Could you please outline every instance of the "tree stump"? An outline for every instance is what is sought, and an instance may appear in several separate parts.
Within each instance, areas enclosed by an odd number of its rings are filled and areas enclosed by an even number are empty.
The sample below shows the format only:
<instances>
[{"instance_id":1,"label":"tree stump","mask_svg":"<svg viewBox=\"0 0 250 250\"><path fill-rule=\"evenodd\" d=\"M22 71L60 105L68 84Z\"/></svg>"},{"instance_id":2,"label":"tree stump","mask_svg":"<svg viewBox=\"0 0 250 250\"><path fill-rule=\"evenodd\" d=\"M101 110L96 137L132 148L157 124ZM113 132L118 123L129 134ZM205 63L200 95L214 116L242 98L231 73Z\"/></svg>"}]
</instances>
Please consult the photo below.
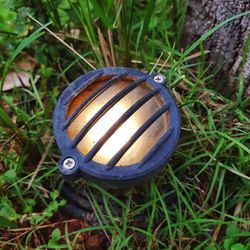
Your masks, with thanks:
<instances>
[{"instance_id":1,"label":"tree stump","mask_svg":"<svg viewBox=\"0 0 250 250\"><path fill-rule=\"evenodd\" d=\"M240 75L243 77L245 86L245 95L250 95L250 14L248 14L227 24L217 31L208 39L204 43L206 49L210 51L208 58L215 67L222 66L220 78L226 80L226 89L235 90L239 81L235 79ZM189 5L187 11L184 32L184 40L185 46L199 38L203 33L225 20L233 16L250 10L250 0L189 0Z\"/></svg>"}]
</instances>

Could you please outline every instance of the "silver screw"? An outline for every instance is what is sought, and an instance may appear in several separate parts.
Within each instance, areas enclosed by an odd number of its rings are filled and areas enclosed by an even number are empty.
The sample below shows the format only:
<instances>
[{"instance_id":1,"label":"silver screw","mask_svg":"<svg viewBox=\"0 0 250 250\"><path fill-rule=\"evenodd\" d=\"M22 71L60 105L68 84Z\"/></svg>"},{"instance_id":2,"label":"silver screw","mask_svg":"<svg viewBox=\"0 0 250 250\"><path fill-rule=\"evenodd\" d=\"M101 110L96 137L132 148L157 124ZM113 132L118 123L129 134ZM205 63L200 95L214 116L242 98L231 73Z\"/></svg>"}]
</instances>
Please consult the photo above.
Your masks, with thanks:
<instances>
[{"instance_id":1,"label":"silver screw","mask_svg":"<svg viewBox=\"0 0 250 250\"><path fill-rule=\"evenodd\" d=\"M63 167L68 170L70 170L74 168L76 164L75 160L71 157L66 158L63 162Z\"/></svg>"},{"instance_id":2,"label":"silver screw","mask_svg":"<svg viewBox=\"0 0 250 250\"><path fill-rule=\"evenodd\" d=\"M154 76L153 80L158 83L163 83L165 81L165 77L162 75L158 75Z\"/></svg>"}]
</instances>

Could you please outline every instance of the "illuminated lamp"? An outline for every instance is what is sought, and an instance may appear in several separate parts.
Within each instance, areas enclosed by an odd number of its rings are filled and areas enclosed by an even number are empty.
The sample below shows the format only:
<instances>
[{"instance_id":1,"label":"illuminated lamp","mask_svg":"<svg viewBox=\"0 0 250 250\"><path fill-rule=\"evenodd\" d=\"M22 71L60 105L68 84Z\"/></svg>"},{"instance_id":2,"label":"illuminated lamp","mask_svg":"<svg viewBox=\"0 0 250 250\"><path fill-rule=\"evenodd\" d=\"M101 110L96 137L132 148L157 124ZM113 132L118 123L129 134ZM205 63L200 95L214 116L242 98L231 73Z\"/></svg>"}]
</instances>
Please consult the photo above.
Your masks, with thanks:
<instances>
[{"instance_id":1,"label":"illuminated lamp","mask_svg":"<svg viewBox=\"0 0 250 250\"><path fill-rule=\"evenodd\" d=\"M180 118L179 111L174 99L165 86L165 78L161 75L154 73L150 75L134 69L119 67L110 67L95 70L81 76L62 92L55 109L53 120L53 127L56 141L62 155L58 163L61 174L68 180L77 180L81 177L107 187L128 187L144 181L153 176L163 168L173 152L179 139L180 131Z\"/></svg>"}]
</instances>

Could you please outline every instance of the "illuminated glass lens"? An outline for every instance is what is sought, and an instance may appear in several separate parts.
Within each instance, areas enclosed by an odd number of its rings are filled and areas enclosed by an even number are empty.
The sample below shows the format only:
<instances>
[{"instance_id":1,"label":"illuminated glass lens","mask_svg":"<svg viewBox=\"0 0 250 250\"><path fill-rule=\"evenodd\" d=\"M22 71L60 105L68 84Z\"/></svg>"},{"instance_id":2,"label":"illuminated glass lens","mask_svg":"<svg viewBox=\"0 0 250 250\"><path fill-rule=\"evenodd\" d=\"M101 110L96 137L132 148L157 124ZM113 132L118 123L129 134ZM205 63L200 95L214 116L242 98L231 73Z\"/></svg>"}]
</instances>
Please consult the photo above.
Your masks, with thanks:
<instances>
[{"instance_id":1,"label":"illuminated glass lens","mask_svg":"<svg viewBox=\"0 0 250 250\"><path fill-rule=\"evenodd\" d=\"M148 101L124 122L111 136L100 149L94 157L93 160L102 164L107 164L112 157L120 150L136 131L164 104L164 102L159 94L157 94ZM144 83L137 87L126 95L105 113L90 129L77 146L78 150L84 155L86 155L116 121L135 103L152 89L147 83ZM144 132L122 157L116 165L117 166L124 166L139 163L153 146L169 128L169 113L165 112ZM69 136L73 140L84 126L110 99L131 83L133 79L129 77L125 77L121 80L120 80L108 88L93 100L91 100L89 104L80 111L67 130ZM69 104L67 118L73 113L77 106L81 103L96 89L113 76L100 78L84 89L77 95L73 98Z\"/></svg>"}]
</instances>

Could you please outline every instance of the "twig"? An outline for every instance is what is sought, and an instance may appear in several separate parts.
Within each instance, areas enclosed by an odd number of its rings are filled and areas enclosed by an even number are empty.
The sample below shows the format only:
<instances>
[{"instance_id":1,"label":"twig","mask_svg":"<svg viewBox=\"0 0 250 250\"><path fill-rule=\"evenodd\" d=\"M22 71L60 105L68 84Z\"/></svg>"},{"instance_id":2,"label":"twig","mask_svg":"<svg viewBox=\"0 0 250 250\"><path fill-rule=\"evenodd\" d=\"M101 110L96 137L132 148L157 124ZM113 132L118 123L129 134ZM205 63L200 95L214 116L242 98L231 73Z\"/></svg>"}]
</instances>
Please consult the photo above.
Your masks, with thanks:
<instances>
[{"instance_id":1,"label":"twig","mask_svg":"<svg viewBox=\"0 0 250 250\"><path fill-rule=\"evenodd\" d=\"M86 195L92 207L98 221L101 226L103 226L103 224L94 205L90 197L86 191ZM102 229L105 235L109 241L110 243L111 241L111 240L108 234L104 228ZM91 190L89 190L91 189L87 187L87 188L93 199L94 199L94 197Z\"/></svg>"},{"instance_id":2,"label":"twig","mask_svg":"<svg viewBox=\"0 0 250 250\"><path fill-rule=\"evenodd\" d=\"M47 146L43 155L42 156L41 160L40 160L36 169L33 174L29 183L28 182L28 186L27 190L29 190L33 182L41 167L45 159L46 158L49 151L51 147L54 140L54 137L52 137Z\"/></svg>"},{"instance_id":3,"label":"twig","mask_svg":"<svg viewBox=\"0 0 250 250\"><path fill-rule=\"evenodd\" d=\"M65 223L77 222L80 220L76 219L72 219L68 220L65 220L49 224L41 225L34 228L30 227L17 228L13 229L7 229L7 231L12 232L28 231L30 231L34 229L36 230L50 227L54 227L60 224Z\"/></svg>"},{"instance_id":4,"label":"twig","mask_svg":"<svg viewBox=\"0 0 250 250\"><path fill-rule=\"evenodd\" d=\"M159 62L164 52L162 52L158 58L152 69L149 74L150 75L151 75Z\"/></svg>"},{"instance_id":5,"label":"twig","mask_svg":"<svg viewBox=\"0 0 250 250\"><path fill-rule=\"evenodd\" d=\"M113 39L111 30L108 30L108 39L110 47L112 62L112 66L116 66L115 58L113 44Z\"/></svg>"},{"instance_id":6,"label":"twig","mask_svg":"<svg viewBox=\"0 0 250 250\"><path fill-rule=\"evenodd\" d=\"M107 67L110 67L109 57L110 59L111 57L109 50L108 50L106 42L99 27L97 27L97 31L101 47L101 48L103 55L105 63Z\"/></svg>"},{"instance_id":7,"label":"twig","mask_svg":"<svg viewBox=\"0 0 250 250\"><path fill-rule=\"evenodd\" d=\"M161 67L158 71L159 74L165 66L166 66L171 55L170 53L167 58L164 63L163 63Z\"/></svg>"},{"instance_id":8,"label":"twig","mask_svg":"<svg viewBox=\"0 0 250 250\"><path fill-rule=\"evenodd\" d=\"M54 37L70 50L83 60L85 63L93 69L95 70L96 68L90 63L81 55L73 48L64 41L57 35L52 31L40 22L29 14L27 12L27 16L38 24L42 27Z\"/></svg>"}]
</instances>

